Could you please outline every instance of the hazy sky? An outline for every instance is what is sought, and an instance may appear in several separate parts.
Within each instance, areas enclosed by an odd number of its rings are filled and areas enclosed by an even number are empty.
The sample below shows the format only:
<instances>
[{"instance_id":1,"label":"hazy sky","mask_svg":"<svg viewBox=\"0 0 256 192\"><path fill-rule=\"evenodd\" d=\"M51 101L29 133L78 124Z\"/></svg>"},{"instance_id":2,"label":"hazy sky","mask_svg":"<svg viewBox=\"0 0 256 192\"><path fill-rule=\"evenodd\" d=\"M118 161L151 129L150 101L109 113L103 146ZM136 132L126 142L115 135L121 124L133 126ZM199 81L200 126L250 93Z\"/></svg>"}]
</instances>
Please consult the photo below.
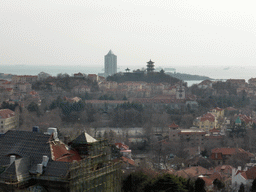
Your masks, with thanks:
<instances>
[{"instance_id":1,"label":"hazy sky","mask_svg":"<svg viewBox=\"0 0 256 192\"><path fill-rule=\"evenodd\" d=\"M119 66L145 66L147 61L151 58L157 66L170 67L181 65L218 65L222 66L241 65L254 65L256 61L256 13L253 1L219 0L212 1L208 0L144 0L36 0L0 0L0 65L28 64L32 65L71 65L104 66L104 57L110 49L116 54Z\"/></svg>"}]
</instances>

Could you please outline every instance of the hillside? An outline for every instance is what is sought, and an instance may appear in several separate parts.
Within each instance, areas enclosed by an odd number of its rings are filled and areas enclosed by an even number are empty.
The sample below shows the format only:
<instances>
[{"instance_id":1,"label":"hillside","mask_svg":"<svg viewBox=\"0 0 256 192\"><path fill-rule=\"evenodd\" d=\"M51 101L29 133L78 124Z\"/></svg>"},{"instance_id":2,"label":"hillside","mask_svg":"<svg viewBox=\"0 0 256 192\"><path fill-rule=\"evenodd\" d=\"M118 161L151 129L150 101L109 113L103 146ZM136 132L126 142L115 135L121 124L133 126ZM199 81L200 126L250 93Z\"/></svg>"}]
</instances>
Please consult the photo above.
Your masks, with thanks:
<instances>
[{"instance_id":1,"label":"hillside","mask_svg":"<svg viewBox=\"0 0 256 192\"><path fill-rule=\"evenodd\" d=\"M127 81L143 81L149 83L161 83L165 82L167 83L174 84L180 81L180 80L176 78L164 73L165 72L156 72L149 74L148 74L141 72L133 72L129 73L121 73L115 74L106 78L109 81L115 81L119 83L121 83Z\"/></svg>"}]
</instances>

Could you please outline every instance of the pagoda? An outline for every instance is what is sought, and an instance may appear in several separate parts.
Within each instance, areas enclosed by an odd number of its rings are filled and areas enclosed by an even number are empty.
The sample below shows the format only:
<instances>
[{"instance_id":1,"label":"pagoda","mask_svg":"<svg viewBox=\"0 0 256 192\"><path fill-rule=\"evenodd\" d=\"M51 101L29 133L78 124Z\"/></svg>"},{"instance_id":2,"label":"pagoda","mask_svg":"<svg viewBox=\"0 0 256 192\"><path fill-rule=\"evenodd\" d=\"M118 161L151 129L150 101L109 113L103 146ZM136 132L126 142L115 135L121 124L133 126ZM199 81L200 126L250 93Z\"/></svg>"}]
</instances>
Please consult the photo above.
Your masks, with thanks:
<instances>
[{"instance_id":1,"label":"pagoda","mask_svg":"<svg viewBox=\"0 0 256 192\"><path fill-rule=\"evenodd\" d=\"M154 62L151 61L151 58L149 62L147 62L147 73L150 73L154 71L155 70L154 67Z\"/></svg>"}]
</instances>

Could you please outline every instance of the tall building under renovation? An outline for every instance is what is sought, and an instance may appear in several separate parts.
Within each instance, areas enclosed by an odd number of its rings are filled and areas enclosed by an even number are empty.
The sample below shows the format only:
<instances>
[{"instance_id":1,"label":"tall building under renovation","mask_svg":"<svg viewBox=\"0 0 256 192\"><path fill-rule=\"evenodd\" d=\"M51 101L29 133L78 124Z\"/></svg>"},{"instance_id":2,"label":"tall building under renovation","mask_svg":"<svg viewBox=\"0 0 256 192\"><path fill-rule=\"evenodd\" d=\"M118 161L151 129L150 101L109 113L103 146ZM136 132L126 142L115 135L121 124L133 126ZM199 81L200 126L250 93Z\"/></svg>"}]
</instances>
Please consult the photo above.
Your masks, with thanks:
<instances>
[{"instance_id":1,"label":"tall building under renovation","mask_svg":"<svg viewBox=\"0 0 256 192\"><path fill-rule=\"evenodd\" d=\"M118 154L113 154L112 145L105 140L97 140L83 131L78 137L71 141L67 139L63 143L58 137L57 128L48 128L47 132L40 132L39 127L34 126L32 131L24 131L10 130L0 137L0 191L8 192L13 191L27 191L70 192L121 192L121 164Z\"/></svg>"},{"instance_id":2,"label":"tall building under renovation","mask_svg":"<svg viewBox=\"0 0 256 192\"><path fill-rule=\"evenodd\" d=\"M113 74L117 73L117 56L113 54L114 53L110 50L106 56L105 54L105 76L113 75Z\"/></svg>"}]
</instances>

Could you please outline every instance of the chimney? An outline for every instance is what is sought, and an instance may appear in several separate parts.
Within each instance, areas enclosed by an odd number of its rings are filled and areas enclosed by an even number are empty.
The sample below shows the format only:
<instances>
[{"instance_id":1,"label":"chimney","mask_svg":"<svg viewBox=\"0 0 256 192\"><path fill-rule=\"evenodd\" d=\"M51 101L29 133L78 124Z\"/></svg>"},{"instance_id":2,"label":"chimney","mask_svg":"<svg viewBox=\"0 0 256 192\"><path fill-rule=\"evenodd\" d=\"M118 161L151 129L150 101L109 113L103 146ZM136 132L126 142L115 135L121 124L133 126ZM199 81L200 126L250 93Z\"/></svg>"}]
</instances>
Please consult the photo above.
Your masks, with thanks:
<instances>
[{"instance_id":1,"label":"chimney","mask_svg":"<svg viewBox=\"0 0 256 192\"><path fill-rule=\"evenodd\" d=\"M53 138L54 140L58 140L58 135L57 128L48 128L47 133L51 135L52 134L53 134Z\"/></svg>"},{"instance_id":2,"label":"chimney","mask_svg":"<svg viewBox=\"0 0 256 192\"><path fill-rule=\"evenodd\" d=\"M241 171L241 166L238 166L238 170Z\"/></svg>"},{"instance_id":3,"label":"chimney","mask_svg":"<svg viewBox=\"0 0 256 192\"><path fill-rule=\"evenodd\" d=\"M37 132L38 134L39 131L39 127L37 126L33 126L32 131L33 132Z\"/></svg>"},{"instance_id":4,"label":"chimney","mask_svg":"<svg viewBox=\"0 0 256 192\"><path fill-rule=\"evenodd\" d=\"M10 164L11 164L15 161L16 157L15 155L11 155L10 158Z\"/></svg>"},{"instance_id":5,"label":"chimney","mask_svg":"<svg viewBox=\"0 0 256 192\"><path fill-rule=\"evenodd\" d=\"M232 185L234 185L234 179L233 179L237 171L236 168L232 168Z\"/></svg>"},{"instance_id":6,"label":"chimney","mask_svg":"<svg viewBox=\"0 0 256 192\"><path fill-rule=\"evenodd\" d=\"M43 164L37 164L37 168L36 172L40 174L42 174L43 170Z\"/></svg>"},{"instance_id":7,"label":"chimney","mask_svg":"<svg viewBox=\"0 0 256 192\"><path fill-rule=\"evenodd\" d=\"M46 167L49 159L48 156L43 156L43 160L42 164L45 168Z\"/></svg>"}]
</instances>

